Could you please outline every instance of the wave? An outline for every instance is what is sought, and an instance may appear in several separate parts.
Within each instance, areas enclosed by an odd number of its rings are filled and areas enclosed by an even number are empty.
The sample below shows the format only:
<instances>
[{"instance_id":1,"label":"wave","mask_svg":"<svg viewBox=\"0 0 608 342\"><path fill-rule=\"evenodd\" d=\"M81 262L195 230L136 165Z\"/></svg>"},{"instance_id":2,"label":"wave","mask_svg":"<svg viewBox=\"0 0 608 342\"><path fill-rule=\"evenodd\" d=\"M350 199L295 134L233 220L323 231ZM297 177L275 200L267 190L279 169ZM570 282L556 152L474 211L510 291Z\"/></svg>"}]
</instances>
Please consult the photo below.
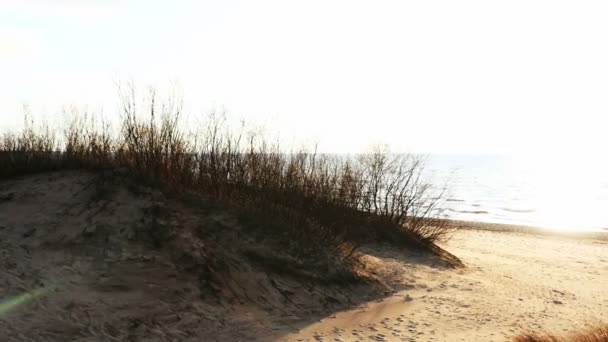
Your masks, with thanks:
<instances>
[{"instance_id":1,"label":"wave","mask_svg":"<svg viewBox=\"0 0 608 342\"><path fill-rule=\"evenodd\" d=\"M518 213L532 213L537 211L534 209L522 209L504 208L500 208L501 210L509 212Z\"/></svg>"},{"instance_id":2,"label":"wave","mask_svg":"<svg viewBox=\"0 0 608 342\"><path fill-rule=\"evenodd\" d=\"M450 202L465 202L465 200L461 199L454 199L450 198L445 201Z\"/></svg>"},{"instance_id":3,"label":"wave","mask_svg":"<svg viewBox=\"0 0 608 342\"><path fill-rule=\"evenodd\" d=\"M446 209L449 211L458 213L469 214L487 214L490 212L483 210L462 210Z\"/></svg>"}]
</instances>

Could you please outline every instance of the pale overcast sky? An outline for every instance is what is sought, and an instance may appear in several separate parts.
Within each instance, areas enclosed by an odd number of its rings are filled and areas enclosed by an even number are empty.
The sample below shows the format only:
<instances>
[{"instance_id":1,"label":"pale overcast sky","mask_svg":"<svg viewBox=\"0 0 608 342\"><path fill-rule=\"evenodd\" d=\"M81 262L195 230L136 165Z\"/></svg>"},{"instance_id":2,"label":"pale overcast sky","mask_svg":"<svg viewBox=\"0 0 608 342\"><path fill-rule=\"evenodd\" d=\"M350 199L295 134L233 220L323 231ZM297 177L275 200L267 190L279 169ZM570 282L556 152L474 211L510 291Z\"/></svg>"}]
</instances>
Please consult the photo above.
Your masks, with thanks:
<instances>
[{"instance_id":1,"label":"pale overcast sky","mask_svg":"<svg viewBox=\"0 0 608 342\"><path fill-rule=\"evenodd\" d=\"M103 109L108 116L115 111L116 79L134 79L140 86L178 81L184 91L187 107L195 113L207 112L214 107L225 107L231 114L265 124L270 131L280 130L285 138L319 140L323 150L336 152L361 151L371 142L384 141L398 150L408 149L421 152L506 152L567 150L589 153L603 153L606 145L608 94L608 1L499 1L313 0L301 1L279 0L165 1L113 0L40 0L18 1L0 1L0 127L16 127L21 123L23 102L47 117L58 116L62 105L85 105Z\"/></svg>"}]
</instances>

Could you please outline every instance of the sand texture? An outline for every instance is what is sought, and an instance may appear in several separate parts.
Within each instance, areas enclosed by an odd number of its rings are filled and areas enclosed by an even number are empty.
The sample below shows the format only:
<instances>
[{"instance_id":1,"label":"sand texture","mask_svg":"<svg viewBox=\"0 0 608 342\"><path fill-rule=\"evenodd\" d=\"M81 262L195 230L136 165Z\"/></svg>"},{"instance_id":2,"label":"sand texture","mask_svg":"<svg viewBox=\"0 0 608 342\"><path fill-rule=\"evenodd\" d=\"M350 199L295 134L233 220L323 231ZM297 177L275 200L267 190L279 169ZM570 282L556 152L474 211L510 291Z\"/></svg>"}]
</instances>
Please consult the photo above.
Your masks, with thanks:
<instances>
[{"instance_id":1,"label":"sand texture","mask_svg":"<svg viewBox=\"0 0 608 342\"><path fill-rule=\"evenodd\" d=\"M466 268L458 270L438 270L428 266L392 260L387 256L380 258L369 256L369 262L378 264L379 270L401 274L402 282L412 287L381 301L368 303L354 310L338 313L306 328L300 332L283 337L280 341L507 341L522 331L574 331L591 323L608 320L608 242L602 240L580 239L523 233L471 230L457 232L445 247L465 262Z\"/></svg>"}]
</instances>

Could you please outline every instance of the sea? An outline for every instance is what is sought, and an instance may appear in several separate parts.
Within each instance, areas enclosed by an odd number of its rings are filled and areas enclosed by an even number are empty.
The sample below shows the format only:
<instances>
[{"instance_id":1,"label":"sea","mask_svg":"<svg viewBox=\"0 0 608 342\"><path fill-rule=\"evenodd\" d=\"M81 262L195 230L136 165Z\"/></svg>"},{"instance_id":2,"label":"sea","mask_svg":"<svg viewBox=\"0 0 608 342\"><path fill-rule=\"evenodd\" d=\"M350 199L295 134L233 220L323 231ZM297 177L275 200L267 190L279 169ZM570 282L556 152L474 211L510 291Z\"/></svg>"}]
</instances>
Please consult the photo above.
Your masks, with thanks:
<instances>
[{"instance_id":1,"label":"sea","mask_svg":"<svg viewBox=\"0 0 608 342\"><path fill-rule=\"evenodd\" d=\"M426 156L424 178L437 186L446 185L447 189L443 204L444 212L452 219L482 222L527 225L553 229L596 231L601 230L608 231L608 156L590 155L476 155L454 154L432 154Z\"/></svg>"}]
</instances>

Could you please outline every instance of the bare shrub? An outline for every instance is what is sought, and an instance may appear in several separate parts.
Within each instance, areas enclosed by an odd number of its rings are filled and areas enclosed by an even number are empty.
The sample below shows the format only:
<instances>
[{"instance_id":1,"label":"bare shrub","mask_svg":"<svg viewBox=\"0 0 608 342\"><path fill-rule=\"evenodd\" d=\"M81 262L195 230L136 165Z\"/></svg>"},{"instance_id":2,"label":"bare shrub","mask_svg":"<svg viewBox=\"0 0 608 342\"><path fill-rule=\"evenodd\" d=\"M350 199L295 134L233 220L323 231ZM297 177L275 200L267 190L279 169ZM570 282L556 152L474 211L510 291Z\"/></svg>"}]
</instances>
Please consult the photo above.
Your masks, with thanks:
<instances>
[{"instance_id":1,"label":"bare shrub","mask_svg":"<svg viewBox=\"0 0 608 342\"><path fill-rule=\"evenodd\" d=\"M157 184L174 192L187 191L205 194L255 211L261 226L274 236L308 243L307 253L314 254L314 246L325 249L344 250L350 256L356 246L372 239L409 243L414 246L425 247L447 237L449 230L438 217L442 191L421 180L424 159L414 155L392 154L385 147L354 157L330 155L302 150L285 153L278 143L271 143L257 131L247 131L244 126L236 130L228 126L224 115L211 115L207 123L197 133L187 133L182 125L182 102L178 99L158 100L155 90L151 89L144 105L138 104L134 87L120 88L121 112L120 128L116 135L107 122L96 123L91 114L74 115L69 122L60 143L48 126L35 127L28 117L23 133L4 136L0 146L0 176L5 177L62 168L125 168L142 181Z\"/></svg>"},{"instance_id":2,"label":"bare shrub","mask_svg":"<svg viewBox=\"0 0 608 342\"><path fill-rule=\"evenodd\" d=\"M5 133L0 144L0 177L8 177L16 175L25 174L39 170L51 170L59 167L56 154L58 146L57 138L54 131L50 129L49 125L45 122L37 127L27 111L24 120L24 127L20 134Z\"/></svg>"},{"instance_id":3,"label":"bare shrub","mask_svg":"<svg viewBox=\"0 0 608 342\"><path fill-rule=\"evenodd\" d=\"M85 112L81 114L77 113L72 113L67 126L64 131L64 142L62 151L63 155L62 157L65 167L108 167L112 165L113 154L115 147L115 139L111 134L111 126L102 118L99 124L94 119L93 115Z\"/></svg>"}]
</instances>

